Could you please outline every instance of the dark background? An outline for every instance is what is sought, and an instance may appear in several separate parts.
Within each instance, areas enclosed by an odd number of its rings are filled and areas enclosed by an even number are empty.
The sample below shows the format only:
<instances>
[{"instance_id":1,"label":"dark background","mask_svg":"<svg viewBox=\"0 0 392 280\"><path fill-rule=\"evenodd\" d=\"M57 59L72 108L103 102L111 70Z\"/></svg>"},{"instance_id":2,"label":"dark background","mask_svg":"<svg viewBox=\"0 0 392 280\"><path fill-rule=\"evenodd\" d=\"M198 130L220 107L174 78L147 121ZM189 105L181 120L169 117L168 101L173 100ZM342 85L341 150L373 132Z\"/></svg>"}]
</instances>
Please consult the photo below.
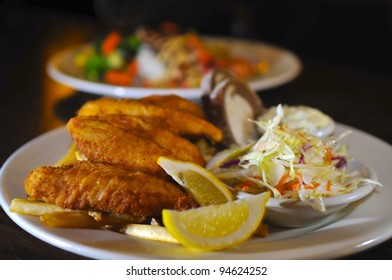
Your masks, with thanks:
<instances>
[{"instance_id":1,"label":"dark background","mask_svg":"<svg viewBox=\"0 0 392 280\"><path fill-rule=\"evenodd\" d=\"M133 1L106 0L70 1L42 1L38 0L10 1L2 0L0 4L0 37L2 48L7 47L7 40L23 40L19 50L8 49L3 56L11 58L10 52L20 57L44 24L59 17L76 15L97 22L100 26L107 29L121 25L131 27L144 23L152 23L171 20L186 27L192 27L201 33L227 35L256 39L284 46L304 58L323 60L371 71L390 73L392 62L392 0L261 0L257 1L245 0L223 0L195 1L171 0L167 1L155 0ZM51 16L46 16L25 20L23 15L29 9L53 12ZM18 20L8 21L13 16ZM20 32L26 37L21 39Z\"/></svg>"}]
</instances>

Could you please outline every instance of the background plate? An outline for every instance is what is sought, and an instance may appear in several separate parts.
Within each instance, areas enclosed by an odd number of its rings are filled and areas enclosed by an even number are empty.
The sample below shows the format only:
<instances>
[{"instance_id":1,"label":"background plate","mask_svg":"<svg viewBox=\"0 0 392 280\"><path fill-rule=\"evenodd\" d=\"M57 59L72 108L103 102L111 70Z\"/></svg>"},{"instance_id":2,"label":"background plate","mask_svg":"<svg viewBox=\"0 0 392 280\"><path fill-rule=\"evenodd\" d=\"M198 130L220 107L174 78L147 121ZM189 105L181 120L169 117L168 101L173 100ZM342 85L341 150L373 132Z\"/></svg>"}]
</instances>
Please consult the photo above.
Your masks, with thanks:
<instances>
[{"instance_id":1,"label":"background plate","mask_svg":"<svg viewBox=\"0 0 392 280\"><path fill-rule=\"evenodd\" d=\"M49 62L47 66L47 71L50 77L59 82L80 91L94 94L114 97L135 98L139 98L154 94L176 94L188 99L198 99L203 94L199 88L180 89L176 88L165 89L153 88L129 87L116 86L103 83L89 81L82 78L81 70L77 68L74 62L74 57L80 50L87 46L80 46L75 48L65 50L54 56ZM270 65L269 72L261 78L253 79L249 80L250 87L257 91L263 90L279 86L288 82L295 78L300 74L302 65L299 59L294 54L289 51L276 46L271 45L255 41L250 41L231 38L213 37L204 36L203 39L210 42L221 43L227 45L233 54L239 56L243 56L254 62L265 60L269 61Z\"/></svg>"}]
</instances>

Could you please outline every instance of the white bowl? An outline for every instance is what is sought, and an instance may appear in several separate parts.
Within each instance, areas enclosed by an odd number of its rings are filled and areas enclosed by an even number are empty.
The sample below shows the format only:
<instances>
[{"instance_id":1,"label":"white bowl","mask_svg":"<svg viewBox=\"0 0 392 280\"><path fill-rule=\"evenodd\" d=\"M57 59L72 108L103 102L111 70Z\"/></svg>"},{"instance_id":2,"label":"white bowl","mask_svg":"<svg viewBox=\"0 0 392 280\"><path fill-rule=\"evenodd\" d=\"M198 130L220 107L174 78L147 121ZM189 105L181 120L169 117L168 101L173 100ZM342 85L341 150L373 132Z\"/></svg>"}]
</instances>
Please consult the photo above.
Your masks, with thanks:
<instances>
[{"instance_id":1,"label":"white bowl","mask_svg":"<svg viewBox=\"0 0 392 280\"><path fill-rule=\"evenodd\" d=\"M360 187L349 193L332 197L323 198L323 202L325 206L325 211L323 212L317 210L312 207L308 201L303 201L296 199L292 199L270 198L266 206L266 210L265 223L274 226L294 228L312 226L324 223L331 220L345 208L354 202L358 201L371 193L376 185L368 183L363 183ZM350 171L358 170L362 177L376 180L377 178L376 173L369 167L357 161L354 161L349 163L348 167ZM247 196L242 193L238 196L240 197Z\"/></svg>"}]
</instances>

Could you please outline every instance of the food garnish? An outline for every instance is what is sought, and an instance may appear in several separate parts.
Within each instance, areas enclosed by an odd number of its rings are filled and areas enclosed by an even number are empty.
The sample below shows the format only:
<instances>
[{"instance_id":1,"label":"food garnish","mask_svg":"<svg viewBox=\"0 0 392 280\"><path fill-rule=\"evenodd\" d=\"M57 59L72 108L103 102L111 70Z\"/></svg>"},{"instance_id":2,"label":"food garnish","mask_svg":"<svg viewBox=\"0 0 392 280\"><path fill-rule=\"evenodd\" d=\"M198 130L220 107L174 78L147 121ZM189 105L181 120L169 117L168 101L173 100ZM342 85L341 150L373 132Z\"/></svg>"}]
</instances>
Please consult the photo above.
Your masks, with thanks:
<instances>
[{"instance_id":1,"label":"food garnish","mask_svg":"<svg viewBox=\"0 0 392 280\"><path fill-rule=\"evenodd\" d=\"M219 250L235 246L248 239L258 228L264 216L266 203L271 195L267 192L262 194L218 205L212 205L184 211L163 210L162 214L163 218L163 222L168 232L181 243L186 246L206 251Z\"/></svg>"},{"instance_id":2,"label":"food garnish","mask_svg":"<svg viewBox=\"0 0 392 280\"><path fill-rule=\"evenodd\" d=\"M157 163L179 184L187 190L198 204L202 206L223 204L228 202L233 201L234 197L226 185L222 182L215 178L216 177L206 169L194 163L176 160L171 158L163 157L159 157Z\"/></svg>"}]
</instances>

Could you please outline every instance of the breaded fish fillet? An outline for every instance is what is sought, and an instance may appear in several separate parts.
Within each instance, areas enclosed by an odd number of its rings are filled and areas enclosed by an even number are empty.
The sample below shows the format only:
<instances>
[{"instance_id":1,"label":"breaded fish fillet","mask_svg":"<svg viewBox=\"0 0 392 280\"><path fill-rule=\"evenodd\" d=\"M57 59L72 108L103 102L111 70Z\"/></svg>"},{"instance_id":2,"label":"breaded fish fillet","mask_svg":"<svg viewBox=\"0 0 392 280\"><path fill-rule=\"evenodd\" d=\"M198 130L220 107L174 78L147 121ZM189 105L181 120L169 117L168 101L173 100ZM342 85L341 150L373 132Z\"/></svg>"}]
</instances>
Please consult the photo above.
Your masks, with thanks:
<instances>
[{"instance_id":1,"label":"breaded fish fillet","mask_svg":"<svg viewBox=\"0 0 392 280\"><path fill-rule=\"evenodd\" d=\"M175 209L179 210L192 208L198 205L184 192L175 185L163 179L138 171L134 172L112 165L101 163L96 163L85 161L80 161L75 163L58 167L46 166L38 167L31 172L26 179L24 184L26 192L31 199L42 201L60 206L64 208L101 211L115 213L145 216L160 216L162 209Z\"/></svg>"},{"instance_id":2,"label":"breaded fish fillet","mask_svg":"<svg viewBox=\"0 0 392 280\"><path fill-rule=\"evenodd\" d=\"M140 99L142 102L155 105L171 109L183 111L196 115L196 116L201 118L205 118L205 114L201 106L191 101L176 95L152 95Z\"/></svg>"},{"instance_id":3,"label":"breaded fish fillet","mask_svg":"<svg viewBox=\"0 0 392 280\"><path fill-rule=\"evenodd\" d=\"M103 97L96 100L86 102L78 111L78 115L90 115L113 114L125 114L141 118L147 122L169 130L174 133L184 136L197 137L206 137L213 142L220 142L223 138L223 134L221 130L206 120L187 112L166 108L159 106L145 103L141 101L129 99L118 99Z\"/></svg>"},{"instance_id":4,"label":"breaded fish fillet","mask_svg":"<svg viewBox=\"0 0 392 280\"><path fill-rule=\"evenodd\" d=\"M148 123L139 118L123 114L105 114L107 115L91 116L78 116L77 119L87 119L104 121L123 129L132 134L138 137L153 141L154 142L163 148L171 152L178 160L190 161L202 166L206 165L206 162L197 147L193 143L186 139L167 130Z\"/></svg>"},{"instance_id":5,"label":"breaded fish fillet","mask_svg":"<svg viewBox=\"0 0 392 280\"><path fill-rule=\"evenodd\" d=\"M76 117L70 119L67 124L67 128L71 136L75 142L78 148L89 161L108 163L118 165L131 170L137 170L142 171L156 175L166 176L165 172L156 162L159 156L163 156L176 157L169 151L161 147L153 141L138 137L122 129L103 121Z\"/></svg>"}]
</instances>

